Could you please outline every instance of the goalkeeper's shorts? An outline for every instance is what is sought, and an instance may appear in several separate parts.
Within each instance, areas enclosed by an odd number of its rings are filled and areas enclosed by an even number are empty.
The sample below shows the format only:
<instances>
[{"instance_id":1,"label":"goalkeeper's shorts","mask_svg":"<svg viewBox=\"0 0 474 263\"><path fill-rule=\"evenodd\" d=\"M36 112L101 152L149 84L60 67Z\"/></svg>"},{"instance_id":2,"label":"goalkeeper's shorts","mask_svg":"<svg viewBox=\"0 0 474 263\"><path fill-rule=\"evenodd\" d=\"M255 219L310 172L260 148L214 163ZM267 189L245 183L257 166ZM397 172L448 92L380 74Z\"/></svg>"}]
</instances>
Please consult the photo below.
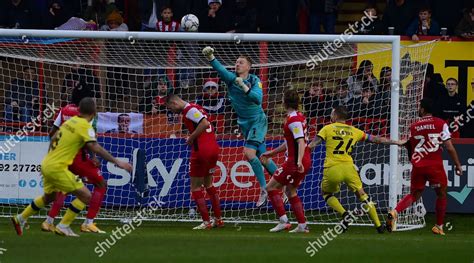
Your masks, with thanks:
<instances>
[{"instance_id":1,"label":"goalkeeper's shorts","mask_svg":"<svg viewBox=\"0 0 474 263\"><path fill-rule=\"evenodd\" d=\"M323 192L328 193L336 193L340 191L340 185L343 181L351 191L355 192L362 188L362 183L359 175L353 163L351 162L343 162L330 167L325 167L324 169L322 183L321 187Z\"/></svg>"},{"instance_id":2,"label":"goalkeeper's shorts","mask_svg":"<svg viewBox=\"0 0 474 263\"><path fill-rule=\"evenodd\" d=\"M239 119L238 122L246 141L245 143L245 147L252 148L259 151L260 145L264 144L267 131L268 127L268 123L266 115L262 114L262 115L254 119L250 119L246 120Z\"/></svg>"}]
</instances>

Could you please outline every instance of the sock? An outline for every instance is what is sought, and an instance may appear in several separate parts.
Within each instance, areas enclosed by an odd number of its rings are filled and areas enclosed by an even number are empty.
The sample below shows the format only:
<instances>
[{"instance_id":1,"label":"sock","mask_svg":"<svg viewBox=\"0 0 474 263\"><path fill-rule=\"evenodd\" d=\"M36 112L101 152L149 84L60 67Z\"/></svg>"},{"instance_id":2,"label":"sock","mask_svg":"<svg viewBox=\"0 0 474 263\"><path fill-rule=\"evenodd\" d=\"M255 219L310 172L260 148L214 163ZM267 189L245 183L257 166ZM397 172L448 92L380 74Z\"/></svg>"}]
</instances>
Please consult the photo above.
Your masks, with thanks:
<instances>
[{"instance_id":1,"label":"sock","mask_svg":"<svg viewBox=\"0 0 474 263\"><path fill-rule=\"evenodd\" d=\"M54 224L54 218L53 218L49 216L47 216L46 221L48 224Z\"/></svg>"},{"instance_id":2,"label":"sock","mask_svg":"<svg viewBox=\"0 0 474 263\"><path fill-rule=\"evenodd\" d=\"M210 219L207 206L206 203L206 201L204 197L204 193L202 190L192 191L192 197L196 204L203 221L208 222L210 222Z\"/></svg>"},{"instance_id":3,"label":"sock","mask_svg":"<svg viewBox=\"0 0 474 263\"><path fill-rule=\"evenodd\" d=\"M249 161L249 162L252 168L261 188L264 189L266 188L266 181L264 173L262 168L262 164L261 163L257 157L254 158Z\"/></svg>"},{"instance_id":4,"label":"sock","mask_svg":"<svg viewBox=\"0 0 474 263\"><path fill-rule=\"evenodd\" d=\"M73 222L76 217L86 206L87 205L77 198L72 201L60 223L63 226L67 227Z\"/></svg>"},{"instance_id":5,"label":"sock","mask_svg":"<svg viewBox=\"0 0 474 263\"><path fill-rule=\"evenodd\" d=\"M297 220L299 224L303 224L306 222L304 214L304 209L301 201L299 197L297 195L289 199L293 213L294 213Z\"/></svg>"},{"instance_id":6,"label":"sock","mask_svg":"<svg viewBox=\"0 0 474 263\"><path fill-rule=\"evenodd\" d=\"M221 212L219 196L218 196L216 188L214 186L210 186L212 187L206 188L206 190L210 198L214 215L215 218L219 219L222 217Z\"/></svg>"},{"instance_id":7,"label":"sock","mask_svg":"<svg viewBox=\"0 0 474 263\"><path fill-rule=\"evenodd\" d=\"M269 159L266 165L265 166L264 164L265 168L270 175L273 175L278 168L277 166L272 159Z\"/></svg>"},{"instance_id":8,"label":"sock","mask_svg":"<svg viewBox=\"0 0 474 263\"><path fill-rule=\"evenodd\" d=\"M101 207L102 201L105 195L107 188L105 187L94 187L94 188L91 199L89 205L88 212L86 216L87 219L94 219L98 213Z\"/></svg>"},{"instance_id":9,"label":"sock","mask_svg":"<svg viewBox=\"0 0 474 263\"><path fill-rule=\"evenodd\" d=\"M395 209L398 213L402 212L403 211L413 203L413 198L411 194L407 194L409 195L404 196L398 203Z\"/></svg>"},{"instance_id":10,"label":"sock","mask_svg":"<svg viewBox=\"0 0 474 263\"><path fill-rule=\"evenodd\" d=\"M360 201L364 203L364 209L369 211L368 212L369 216L373 222L376 228L381 226L381 223L377 214L376 208L374 203L371 201L370 200L367 194L364 195L360 197Z\"/></svg>"},{"instance_id":11,"label":"sock","mask_svg":"<svg viewBox=\"0 0 474 263\"><path fill-rule=\"evenodd\" d=\"M88 219L87 217L84 221L84 224L87 225L92 224L94 220L95 219Z\"/></svg>"},{"instance_id":12,"label":"sock","mask_svg":"<svg viewBox=\"0 0 474 263\"><path fill-rule=\"evenodd\" d=\"M331 194L327 195L325 195L323 196L327 204L341 215L343 215L346 211L337 198Z\"/></svg>"},{"instance_id":13,"label":"sock","mask_svg":"<svg viewBox=\"0 0 474 263\"><path fill-rule=\"evenodd\" d=\"M33 200L31 203L21 214L22 219L26 220L31 216L39 212L40 209L45 207L45 202L44 204L43 196L40 196Z\"/></svg>"},{"instance_id":14,"label":"sock","mask_svg":"<svg viewBox=\"0 0 474 263\"><path fill-rule=\"evenodd\" d=\"M306 227L306 223L298 223L298 227L301 229L307 228Z\"/></svg>"},{"instance_id":15,"label":"sock","mask_svg":"<svg viewBox=\"0 0 474 263\"><path fill-rule=\"evenodd\" d=\"M61 209L64 205L64 202L66 198L66 195L60 192L59 191L56 195L55 201L54 201L52 206L48 213L48 217L51 217L53 220L54 222L54 218L58 216ZM52 224L51 222L50 224Z\"/></svg>"},{"instance_id":16,"label":"sock","mask_svg":"<svg viewBox=\"0 0 474 263\"><path fill-rule=\"evenodd\" d=\"M447 197L441 198L438 197L436 200L436 213L437 225L442 227L442 226L444 223L445 211L446 213Z\"/></svg>"},{"instance_id":17,"label":"sock","mask_svg":"<svg viewBox=\"0 0 474 263\"><path fill-rule=\"evenodd\" d=\"M280 223L288 223L289 220L288 219L287 215L285 214L279 218Z\"/></svg>"},{"instance_id":18,"label":"sock","mask_svg":"<svg viewBox=\"0 0 474 263\"><path fill-rule=\"evenodd\" d=\"M284 214L286 217L286 212L284 206L283 199L282 199L280 191L276 190L272 190L268 192L270 201L271 201L272 206L278 216L278 217L282 217Z\"/></svg>"}]
</instances>

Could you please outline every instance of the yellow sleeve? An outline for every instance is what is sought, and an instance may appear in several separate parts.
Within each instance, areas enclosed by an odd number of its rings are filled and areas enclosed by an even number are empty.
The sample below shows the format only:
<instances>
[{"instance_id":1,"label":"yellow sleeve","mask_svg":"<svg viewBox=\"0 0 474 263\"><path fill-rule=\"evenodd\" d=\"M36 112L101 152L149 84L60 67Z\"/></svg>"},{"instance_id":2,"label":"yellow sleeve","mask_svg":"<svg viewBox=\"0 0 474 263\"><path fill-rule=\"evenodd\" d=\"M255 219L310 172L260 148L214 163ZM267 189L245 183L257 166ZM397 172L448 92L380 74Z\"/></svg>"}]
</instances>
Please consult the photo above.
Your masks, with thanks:
<instances>
[{"instance_id":1,"label":"yellow sleeve","mask_svg":"<svg viewBox=\"0 0 474 263\"><path fill-rule=\"evenodd\" d=\"M324 140L325 142L327 138L327 135L328 125L324 126L318 133L317 136Z\"/></svg>"},{"instance_id":2,"label":"yellow sleeve","mask_svg":"<svg viewBox=\"0 0 474 263\"><path fill-rule=\"evenodd\" d=\"M83 125L81 130L80 134L83 139L85 143L93 141L96 141L96 135L95 131L92 126L88 122L87 125Z\"/></svg>"},{"instance_id":3,"label":"yellow sleeve","mask_svg":"<svg viewBox=\"0 0 474 263\"><path fill-rule=\"evenodd\" d=\"M363 141L367 140L369 135L367 134L361 130L356 128L354 128L354 136L356 141Z\"/></svg>"}]
</instances>

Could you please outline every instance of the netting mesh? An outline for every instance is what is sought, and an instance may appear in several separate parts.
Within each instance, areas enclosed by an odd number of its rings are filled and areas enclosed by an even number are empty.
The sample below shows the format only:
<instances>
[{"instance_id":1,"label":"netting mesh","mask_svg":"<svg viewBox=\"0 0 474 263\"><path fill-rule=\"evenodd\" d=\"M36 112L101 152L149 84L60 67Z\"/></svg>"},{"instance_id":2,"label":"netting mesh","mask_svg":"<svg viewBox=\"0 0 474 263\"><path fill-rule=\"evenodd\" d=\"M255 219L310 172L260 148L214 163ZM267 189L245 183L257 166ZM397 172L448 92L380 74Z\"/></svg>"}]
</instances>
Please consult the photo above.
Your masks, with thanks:
<instances>
[{"instance_id":1,"label":"netting mesh","mask_svg":"<svg viewBox=\"0 0 474 263\"><path fill-rule=\"evenodd\" d=\"M97 99L99 114L97 122L100 143L114 155L135 163L145 161L145 173L135 172L131 175L103 161L101 170L108 183L108 189L99 218L132 218L139 209L155 200L161 208L148 218L168 220L197 220L189 189L189 149L184 140L188 133L181 124L180 117L168 111L163 104L163 98L170 92L180 94L185 100L203 105L216 129L216 134L222 149L214 184L219 189L225 220L264 222L276 219L271 205L255 208L259 192L258 184L243 154L244 139L236 122L236 117L226 95L226 87L200 52L207 45L214 46L219 61L231 70L238 56L244 54L253 59L252 72L262 80L264 95L263 106L269 120L267 147L277 147L282 141L282 125L286 116L282 104L283 91L288 87L296 88L301 94L303 104L301 109L308 118L311 139L327 123L332 106L346 105L352 113L350 124L372 134L389 137L390 128L390 90L396 88L400 90L399 113L400 136L407 135L409 124L417 118L417 102L422 94L422 81L433 43L402 48L401 83L392 84L389 71L392 55L391 45L375 43L368 44L346 43L336 50L327 50L325 42L246 42L244 38L237 41L158 41L134 39L20 38L2 37L0 43L0 102L3 113L3 140L0 181L6 191L1 190L2 216L15 214L32 198L41 193L42 180L37 169L47 149L47 133L53 120L47 119L25 138L8 149L5 146L11 135L22 129L32 118L41 114L47 108L58 108L69 103L72 89L80 88ZM359 144L352 153L366 191L377 206L379 213L384 214L389 206L389 147L379 145ZM299 193L304 204L309 222L332 223L340 221L338 215L326 205L321 195L322 164L324 160L324 150L322 146L313 152L313 168L300 187ZM357 198L343 186L339 195L342 204L350 210L361 206ZM424 225L423 218L411 208L401 218L401 225L414 226ZM405 171L399 189L400 195L408 192L409 174ZM310 70L307 63L316 55L325 59ZM408 167L406 152L402 150L399 157L401 167ZM358 224L370 224L369 218L364 216L357 219ZM284 155L275 159L279 166L284 162ZM20 171L20 166L36 166ZM14 153L17 158L9 158L7 153Z\"/></svg>"}]
</instances>

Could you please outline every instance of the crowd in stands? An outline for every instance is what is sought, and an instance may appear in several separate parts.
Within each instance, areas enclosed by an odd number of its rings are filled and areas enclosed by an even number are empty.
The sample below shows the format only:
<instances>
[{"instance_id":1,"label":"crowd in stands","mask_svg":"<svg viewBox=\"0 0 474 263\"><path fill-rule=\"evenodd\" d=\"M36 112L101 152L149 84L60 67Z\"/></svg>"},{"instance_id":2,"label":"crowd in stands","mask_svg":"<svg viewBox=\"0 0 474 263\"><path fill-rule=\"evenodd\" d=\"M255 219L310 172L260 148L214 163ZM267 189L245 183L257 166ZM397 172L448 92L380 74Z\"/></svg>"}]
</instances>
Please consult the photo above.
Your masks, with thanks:
<instances>
[{"instance_id":1,"label":"crowd in stands","mask_svg":"<svg viewBox=\"0 0 474 263\"><path fill-rule=\"evenodd\" d=\"M181 31L180 18L187 14L195 14L200 20L199 32L274 33L307 33L311 34L336 33L336 26L341 0L202 0L143 0L139 1L109 0L5 0L0 3L0 27L27 29L60 29L116 31L150 31L173 32ZM421 36L455 35L464 38L474 38L474 5L465 0L388 0L384 12L379 11L375 1L369 1L361 14L370 17L372 22L367 24L356 25L358 34L392 34L405 35L417 42ZM309 118L329 119L331 107L342 105L347 106L353 114L352 119L369 116L379 119L387 119L390 111L391 67L383 67L378 78L374 74L372 61L363 60L352 75L340 81L335 88L327 89L324 82L318 81L310 84L303 96L304 109ZM47 100L47 94L39 94L41 83L35 68L25 67L22 73L6 87L4 117L7 122L26 121L32 116L38 115L40 99ZM436 115L450 122L456 121L468 108L457 94L458 80L449 77L444 84L440 74L435 74L433 66L429 64L424 81L424 97L433 98L438 107ZM164 105L166 96L175 88L166 74L151 74L144 81L145 94L140 98L138 111L147 114L170 114ZM92 68L76 66L64 78L61 90L61 104L65 105L70 99L71 90L76 88L94 98L101 98L99 78ZM220 87L219 80L211 78L196 84L203 87L194 100L212 114L222 114L229 111L229 104ZM105 98L109 101L119 101L130 94L130 82L126 68L107 68ZM193 76L192 69L181 69L177 78L184 78L188 75ZM193 77L179 80L181 87L195 81ZM424 77L412 75L415 80ZM410 84L407 89L413 88Z\"/></svg>"}]
</instances>

